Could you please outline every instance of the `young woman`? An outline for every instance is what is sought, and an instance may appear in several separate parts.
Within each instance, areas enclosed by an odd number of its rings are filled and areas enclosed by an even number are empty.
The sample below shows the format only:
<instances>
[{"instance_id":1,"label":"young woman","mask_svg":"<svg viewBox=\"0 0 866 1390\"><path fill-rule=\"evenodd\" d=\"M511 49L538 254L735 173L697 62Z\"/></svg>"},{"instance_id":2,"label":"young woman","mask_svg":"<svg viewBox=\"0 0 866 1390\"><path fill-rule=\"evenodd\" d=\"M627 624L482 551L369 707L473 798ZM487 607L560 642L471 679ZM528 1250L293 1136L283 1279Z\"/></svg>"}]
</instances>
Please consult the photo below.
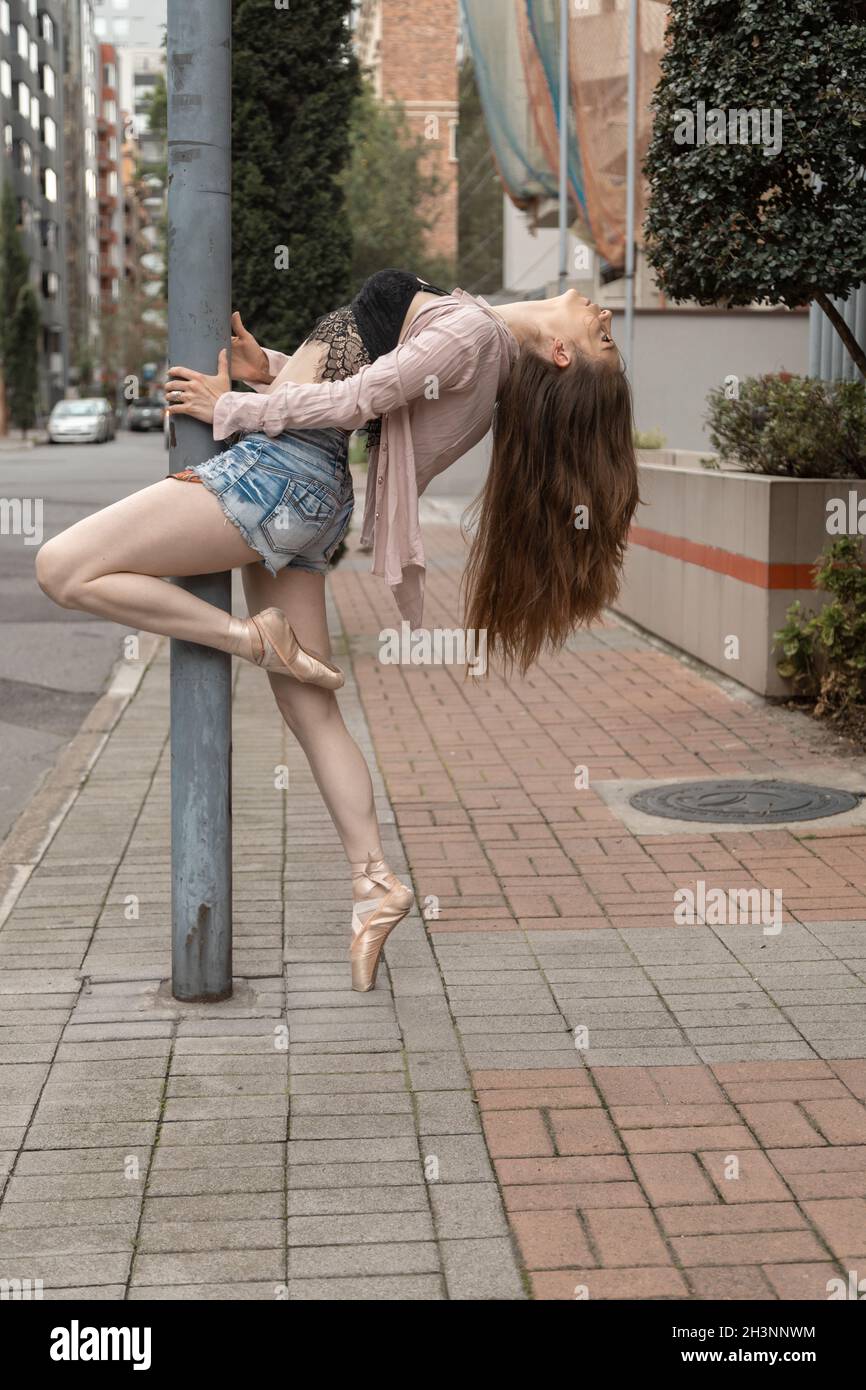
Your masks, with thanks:
<instances>
[{"instance_id":1,"label":"young woman","mask_svg":"<svg viewBox=\"0 0 866 1390\"><path fill-rule=\"evenodd\" d=\"M370 450L362 546L373 549L373 569L393 588L400 610L415 628L422 622L424 555L418 522L418 497L429 481L483 438L493 421L493 451L467 567L466 627L487 632L488 650L526 669L547 643L561 644L577 624L589 622L616 596L626 536L638 498L630 394L610 331L610 313L571 291L557 298L493 307L459 289L449 294L406 272L389 270L370 277L351 304L325 315L292 357L261 348L234 314L231 364L222 352L215 376L173 366L167 388L170 412L212 423L215 440L239 436L225 451L90 516L44 544L37 556L37 582L55 602L147 631L215 647L266 669L281 714L303 748L351 864L354 904L351 953L353 989L373 989L385 939L411 907L412 895L384 863L368 768L343 723L334 693L344 678L331 663L324 594L327 565L349 525L354 497L347 462L349 433L368 425ZM249 618L234 618L165 579L236 568L241 567ZM256 389L232 392L232 377Z\"/></svg>"}]
</instances>

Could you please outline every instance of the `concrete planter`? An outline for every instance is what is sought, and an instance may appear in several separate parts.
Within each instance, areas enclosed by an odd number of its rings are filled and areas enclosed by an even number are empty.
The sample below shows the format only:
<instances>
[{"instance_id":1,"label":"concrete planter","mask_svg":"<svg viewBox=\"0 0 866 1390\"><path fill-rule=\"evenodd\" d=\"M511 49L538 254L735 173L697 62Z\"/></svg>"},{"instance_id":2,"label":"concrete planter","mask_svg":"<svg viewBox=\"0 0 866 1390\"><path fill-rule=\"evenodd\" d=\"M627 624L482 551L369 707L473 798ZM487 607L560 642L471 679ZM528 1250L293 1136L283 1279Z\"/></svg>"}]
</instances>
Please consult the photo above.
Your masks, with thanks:
<instances>
[{"instance_id":1,"label":"concrete planter","mask_svg":"<svg viewBox=\"0 0 866 1390\"><path fill-rule=\"evenodd\" d=\"M697 466L692 453L687 461L640 462L641 504L632 529L618 611L650 631L762 695L783 696L791 690L777 673L772 634L782 626L789 605L799 598L806 608L819 608L826 598L812 589L811 570L816 559L837 533L828 532L828 503L840 499L852 516L851 532L857 534L856 504L866 499L866 481L790 479L736 471L718 471ZM866 505L860 524L866 534Z\"/></svg>"}]
</instances>

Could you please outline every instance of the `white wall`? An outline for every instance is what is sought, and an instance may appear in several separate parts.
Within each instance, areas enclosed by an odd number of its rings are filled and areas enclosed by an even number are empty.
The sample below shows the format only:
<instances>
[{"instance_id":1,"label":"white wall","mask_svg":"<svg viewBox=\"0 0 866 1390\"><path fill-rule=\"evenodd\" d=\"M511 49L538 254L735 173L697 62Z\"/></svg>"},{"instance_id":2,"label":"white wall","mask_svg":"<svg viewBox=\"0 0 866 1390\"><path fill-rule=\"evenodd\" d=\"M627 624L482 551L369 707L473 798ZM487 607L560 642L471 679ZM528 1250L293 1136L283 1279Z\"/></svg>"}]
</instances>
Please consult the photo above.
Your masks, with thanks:
<instances>
[{"instance_id":1,"label":"white wall","mask_svg":"<svg viewBox=\"0 0 866 1390\"><path fill-rule=\"evenodd\" d=\"M805 375L808 365L808 312L744 310L725 311L668 309L657 311L637 311L635 318L635 416L639 430L661 429L670 448L710 452L711 448L704 421L707 392L730 375L743 377L784 370ZM470 497L480 490L489 463L490 436L432 482L429 490L432 496ZM613 335L622 343L623 315L618 310L614 315Z\"/></svg>"},{"instance_id":2,"label":"white wall","mask_svg":"<svg viewBox=\"0 0 866 1390\"><path fill-rule=\"evenodd\" d=\"M726 376L746 377L785 370L799 375L808 373L808 311L730 310L670 309L636 311L634 363L629 373L634 391L636 424L641 431L660 427L669 447L697 451L711 448L705 426L706 398L711 387L723 385ZM613 334L623 348L624 317L621 311L614 311Z\"/></svg>"}]
</instances>

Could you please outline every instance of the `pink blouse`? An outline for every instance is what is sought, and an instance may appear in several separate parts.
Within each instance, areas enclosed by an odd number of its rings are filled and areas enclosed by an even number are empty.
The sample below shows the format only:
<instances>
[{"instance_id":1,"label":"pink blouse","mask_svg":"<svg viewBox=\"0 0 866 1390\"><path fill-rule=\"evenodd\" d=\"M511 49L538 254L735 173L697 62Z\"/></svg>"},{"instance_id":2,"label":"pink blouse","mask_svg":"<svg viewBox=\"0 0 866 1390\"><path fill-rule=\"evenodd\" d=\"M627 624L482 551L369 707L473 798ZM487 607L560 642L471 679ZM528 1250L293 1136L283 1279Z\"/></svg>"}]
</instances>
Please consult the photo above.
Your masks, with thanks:
<instances>
[{"instance_id":1,"label":"pink blouse","mask_svg":"<svg viewBox=\"0 0 866 1390\"><path fill-rule=\"evenodd\" d=\"M351 431L382 415L381 445L370 453L361 539L374 544L372 570L392 588L401 613L415 629L422 624L425 560L418 514L418 499L431 480L481 440L490 428L496 399L520 352L515 336L484 299L456 288L452 294L424 304L393 350L344 380L309 384L286 382L271 393L227 392L216 402L213 435L218 441L238 431L265 432L273 437L290 428L340 427ZM288 360L285 354L266 349L273 380Z\"/></svg>"}]
</instances>

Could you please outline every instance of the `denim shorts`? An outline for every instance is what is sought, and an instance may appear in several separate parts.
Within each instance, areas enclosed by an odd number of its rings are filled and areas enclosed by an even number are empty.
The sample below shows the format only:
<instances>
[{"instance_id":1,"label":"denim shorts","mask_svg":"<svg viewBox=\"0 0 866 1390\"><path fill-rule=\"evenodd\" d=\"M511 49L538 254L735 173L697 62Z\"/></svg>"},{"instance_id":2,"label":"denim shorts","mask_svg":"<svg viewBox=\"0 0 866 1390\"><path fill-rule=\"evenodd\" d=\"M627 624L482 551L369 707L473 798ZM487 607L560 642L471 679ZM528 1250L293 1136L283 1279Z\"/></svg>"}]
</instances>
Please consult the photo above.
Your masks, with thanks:
<instances>
[{"instance_id":1,"label":"denim shorts","mask_svg":"<svg viewBox=\"0 0 866 1390\"><path fill-rule=\"evenodd\" d=\"M325 573L333 554L349 527L354 503L353 485L348 466L348 433L336 428L309 430L287 430L274 439L264 433L250 433L222 453L174 477L203 483L218 499L227 517L233 522L273 576L286 567Z\"/></svg>"}]
</instances>

